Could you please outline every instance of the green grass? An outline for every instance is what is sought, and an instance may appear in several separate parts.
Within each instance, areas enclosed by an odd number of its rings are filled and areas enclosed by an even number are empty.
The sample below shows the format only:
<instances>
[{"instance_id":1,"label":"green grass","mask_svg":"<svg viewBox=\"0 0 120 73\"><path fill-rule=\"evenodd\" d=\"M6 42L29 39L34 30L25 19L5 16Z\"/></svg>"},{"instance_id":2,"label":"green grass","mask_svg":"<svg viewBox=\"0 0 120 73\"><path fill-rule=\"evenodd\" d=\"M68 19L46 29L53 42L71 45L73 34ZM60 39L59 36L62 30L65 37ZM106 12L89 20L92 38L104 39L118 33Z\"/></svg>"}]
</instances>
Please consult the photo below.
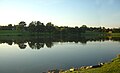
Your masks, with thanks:
<instances>
[{"instance_id":1,"label":"green grass","mask_svg":"<svg viewBox=\"0 0 120 73\"><path fill-rule=\"evenodd\" d=\"M12 30L0 30L0 36L25 36L38 35L50 35L52 33L42 33L32 32L24 31Z\"/></svg>"},{"instance_id":2,"label":"green grass","mask_svg":"<svg viewBox=\"0 0 120 73\"><path fill-rule=\"evenodd\" d=\"M23 32L15 30L0 30L0 34L1 36L12 35L22 35L27 33L28 32Z\"/></svg>"},{"instance_id":3,"label":"green grass","mask_svg":"<svg viewBox=\"0 0 120 73\"><path fill-rule=\"evenodd\" d=\"M31 35L29 36L34 35L46 35L44 36L53 35L55 34L53 33L46 32L44 33L31 32L25 31L11 30L0 30L0 36L27 36ZM101 37L106 36L116 37L120 37L120 33L111 33L111 34L100 32L93 32L87 31L84 33L80 33L81 36L97 36ZM69 35L75 35L73 34L69 33L71 34ZM66 35L65 33L64 35Z\"/></svg>"}]
</instances>

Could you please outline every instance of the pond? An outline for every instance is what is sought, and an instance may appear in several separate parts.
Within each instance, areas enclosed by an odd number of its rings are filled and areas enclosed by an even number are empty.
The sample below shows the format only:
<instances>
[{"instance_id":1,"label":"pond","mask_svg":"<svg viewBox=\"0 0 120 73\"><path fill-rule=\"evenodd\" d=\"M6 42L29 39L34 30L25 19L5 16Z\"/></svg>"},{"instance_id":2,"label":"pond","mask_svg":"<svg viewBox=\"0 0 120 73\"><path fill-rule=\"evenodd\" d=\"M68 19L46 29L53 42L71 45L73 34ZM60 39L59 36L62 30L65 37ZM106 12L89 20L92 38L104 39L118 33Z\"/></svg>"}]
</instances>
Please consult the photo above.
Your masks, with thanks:
<instances>
[{"instance_id":1,"label":"pond","mask_svg":"<svg viewBox=\"0 0 120 73\"><path fill-rule=\"evenodd\" d=\"M52 37L54 36L49 37L31 36L32 37L14 36L0 36L0 73L40 73L45 72L52 69L68 69L72 67L76 67L78 68L82 66L91 65L95 65L101 62L105 62L109 61L113 58L115 58L117 54L120 54L120 38L104 37L103 38L99 37L78 37L80 36L74 37L68 37L58 36Z\"/></svg>"}]
</instances>

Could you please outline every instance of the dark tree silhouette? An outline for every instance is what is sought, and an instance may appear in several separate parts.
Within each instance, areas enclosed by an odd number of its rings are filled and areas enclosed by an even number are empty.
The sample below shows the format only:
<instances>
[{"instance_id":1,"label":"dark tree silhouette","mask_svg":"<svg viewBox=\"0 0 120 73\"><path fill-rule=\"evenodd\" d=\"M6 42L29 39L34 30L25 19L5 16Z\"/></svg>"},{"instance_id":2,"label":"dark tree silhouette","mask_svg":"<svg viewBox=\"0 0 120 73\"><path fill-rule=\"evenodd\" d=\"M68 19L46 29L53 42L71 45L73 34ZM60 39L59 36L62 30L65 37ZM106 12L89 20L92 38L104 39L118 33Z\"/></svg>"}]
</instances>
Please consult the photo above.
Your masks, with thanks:
<instances>
[{"instance_id":1,"label":"dark tree silhouette","mask_svg":"<svg viewBox=\"0 0 120 73\"><path fill-rule=\"evenodd\" d=\"M34 27L36 27L36 23L32 21L29 25L28 28L29 31L34 32L35 32L36 28Z\"/></svg>"},{"instance_id":2,"label":"dark tree silhouette","mask_svg":"<svg viewBox=\"0 0 120 73\"><path fill-rule=\"evenodd\" d=\"M25 26L26 28L26 22L22 21L21 21L17 27L17 30L25 31L26 30Z\"/></svg>"}]
</instances>

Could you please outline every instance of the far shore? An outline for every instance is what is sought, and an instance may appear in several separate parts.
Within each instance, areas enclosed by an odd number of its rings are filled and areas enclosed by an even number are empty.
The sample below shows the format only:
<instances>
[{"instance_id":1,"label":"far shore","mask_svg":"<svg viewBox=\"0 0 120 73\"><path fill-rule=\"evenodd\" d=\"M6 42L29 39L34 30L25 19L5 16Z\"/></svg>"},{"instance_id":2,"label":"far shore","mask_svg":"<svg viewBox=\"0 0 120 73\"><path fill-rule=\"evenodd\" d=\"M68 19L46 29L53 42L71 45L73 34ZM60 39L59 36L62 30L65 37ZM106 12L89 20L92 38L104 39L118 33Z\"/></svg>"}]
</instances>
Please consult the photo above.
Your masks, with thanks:
<instances>
[{"instance_id":1,"label":"far shore","mask_svg":"<svg viewBox=\"0 0 120 73\"><path fill-rule=\"evenodd\" d=\"M60 35L69 36L91 36L96 37L94 36L105 37L120 37L120 33L106 33L96 32L92 32L78 33L66 33L68 34L61 33L57 33L43 32L44 33L40 32L42 33L34 32L23 31L11 30L0 30L0 36L51 36L58 35L62 36Z\"/></svg>"}]
</instances>

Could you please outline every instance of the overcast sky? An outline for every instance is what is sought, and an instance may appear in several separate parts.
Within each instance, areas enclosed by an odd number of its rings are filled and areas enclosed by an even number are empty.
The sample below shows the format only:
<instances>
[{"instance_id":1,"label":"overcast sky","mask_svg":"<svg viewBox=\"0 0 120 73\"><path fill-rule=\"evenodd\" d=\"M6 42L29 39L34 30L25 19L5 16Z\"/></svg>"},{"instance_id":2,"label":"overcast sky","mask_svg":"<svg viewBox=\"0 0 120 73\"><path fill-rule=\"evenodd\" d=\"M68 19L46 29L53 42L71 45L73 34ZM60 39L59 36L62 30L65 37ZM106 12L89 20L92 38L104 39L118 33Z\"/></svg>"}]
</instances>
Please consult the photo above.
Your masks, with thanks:
<instances>
[{"instance_id":1,"label":"overcast sky","mask_svg":"<svg viewBox=\"0 0 120 73\"><path fill-rule=\"evenodd\" d=\"M40 21L46 24L47 22L51 22L55 25L60 26L77 26L86 25L90 27L102 26L107 27L120 27L120 0L0 0L0 25L7 25L11 23L12 24L17 24L21 21L25 21L27 24L31 22L32 21Z\"/></svg>"}]
</instances>

